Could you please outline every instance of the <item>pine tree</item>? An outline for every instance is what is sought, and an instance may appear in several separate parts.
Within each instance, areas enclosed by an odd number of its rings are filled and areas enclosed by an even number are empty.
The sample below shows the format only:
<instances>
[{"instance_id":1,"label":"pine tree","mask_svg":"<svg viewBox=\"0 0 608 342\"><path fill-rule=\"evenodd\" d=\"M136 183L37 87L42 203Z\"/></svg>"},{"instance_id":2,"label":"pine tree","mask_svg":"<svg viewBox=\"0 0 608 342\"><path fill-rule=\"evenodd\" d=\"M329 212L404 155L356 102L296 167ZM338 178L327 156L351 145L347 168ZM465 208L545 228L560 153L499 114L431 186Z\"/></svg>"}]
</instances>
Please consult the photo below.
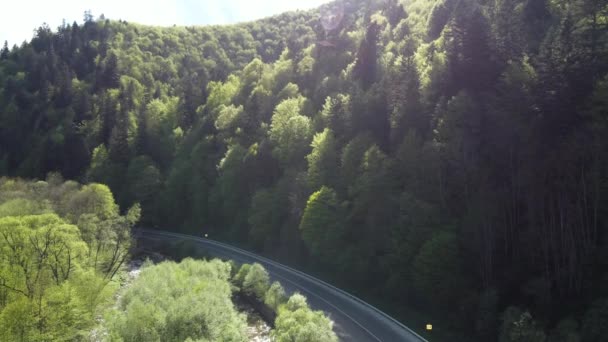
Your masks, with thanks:
<instances>
[{"instance_id":1,"label":"pine tree","mask_svg":"<svg viewBox=\"0 0 608 342\"><path fill-rule=\"evenodd\" d=\"M464 88L478 92L484 91L489 89L500 72L495 63L490 43L490 29L487 19L479 8L474 5L465 3L460 3L455 12L455 16L446 35L448 43L447 51L449 75L450 79L446 91L449 96L453 96L460 90Z\"/></svg>"},{"instance_id":2,"label":"pine tree","mask_svg":"<svg viewBox=\"0 0 608 342\"><path fill-rule=\"evenodd\" d=\"M116 114L118 105L115 100L108 92L104 92L100 97L99 110L99 115L102 122L101 137L104 144L108 145L112 134L112 130L116 123Z\"/></svg>"},{"instance_id":3,"label":"pine tree","mask_svg":"<svg viewBox=\"0 0 608 342\"><path fill-rule=\"evenodd\" d=\"M363 88L366 89L374 82L376 78L377 61L378 47L377 49L379 30L379 25L373 21L367 28L365 38L361 43L357 55L356 63L353 71L355 78L359 80Z\"/></svg>"},{"instance_id":4,"label":"pine tree","mask_svg":"<svg viewBox=\"0 0 608 342\"><path fill-rule=\"evenodd\" d=\"M118 88L120 84L120 77L118 71L118 58L114 52L110 52L108 56L105 61L104 67L101 69L100 86L102 89L109 88Z\"/></svg>"},{"instance_id":5,"label":"pine tree","mask_svg":"<svg viewBox=\"0 0 608 342\"><path fill-rule=\"evenodd\" d=\"M403 6L398 0L388 0L386 6L385 13L391 26L391 27L395 27L402 19L407 19L408 15Z\"/></svg>"},{"instance_id":6,"label":"pine tree","mask_svg":"<svg viewBox=\"0 0 608 342\"><path fill-rule=\"evenodd\" d=\"M421 101L419 74L415 63L413 54L404 52L401 57L401 63L399 67L398 72L392 79L392 86L389 93L392 110L391 117L391 145L394 146L400 143L408 130L414 130L419 136L424 137L429 133L430 120L424 111Z\"/></svg>"},{"instance_id":7,"label":"pine tree","mask_svg":"<svg viewBox=\"0 0 608 342\"><path fill-rule=\"evenodd\" d=\"M94 18L94 17L91 10L85 10L84 12L83 19L86 25L86 23L88 23L93 22Z\"/></svg>"},{"instance_id":8,"label":"pine tree","mask_svg":"<svg viewBox=\"0 0 608 342\"><path fill-rule=\"evenodd\" d=\"M8 41L5 40L4 44L1 50L0 51L0 60L3 60L8 59L9 54Z\"/></svg>"},{"instance_id":9,"label":"pine tree","mask_svg":"<svg viewBox=\"0 0 608 342\"><path fill-rule=\"evenodd\" d=\"M145 104L142 104L140 109L137 112L137 133L135 143L135 149L136 155L143 155L147 154L148 148L148 115L145 108Z\"/></svg>"},{"instance_id":10,"label":"pine tree","mask_svg":"<svg viewBox=\"0 0 608 342\"><path fill-rule=\"evenodd\" d=\"M131 153L128 138L129 118L129 114L125 108L121 105L116 119L116 123L112 129L109 144L109 158L114 162L123 165L127 165L131 157Z\"/></svg>"},{"instance_id":11,"label":"pine tree","mask_svg":"<svg viewBox=\"0 0 608 342\"><path fill-rule=\"evenodd\" d=\"M58 91L55 97L55 102L56 106L60 108L65 107L71 104L73 95L72 84L72 74L67 65L63 64L58 68L55 85L58 87Z\"/></svg>"}]
</instances>

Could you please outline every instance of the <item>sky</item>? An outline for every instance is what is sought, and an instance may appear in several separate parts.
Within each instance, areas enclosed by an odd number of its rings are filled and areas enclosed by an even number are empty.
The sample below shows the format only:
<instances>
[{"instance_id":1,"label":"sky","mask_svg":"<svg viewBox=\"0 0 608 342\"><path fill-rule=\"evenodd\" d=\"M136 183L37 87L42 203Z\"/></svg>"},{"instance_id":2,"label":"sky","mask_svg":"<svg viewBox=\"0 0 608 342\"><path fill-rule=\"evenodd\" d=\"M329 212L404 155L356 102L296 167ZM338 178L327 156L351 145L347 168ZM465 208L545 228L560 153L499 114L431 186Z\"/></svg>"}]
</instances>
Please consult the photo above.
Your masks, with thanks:
<instances>
[{"instance_id":1,"label":"sky","mask_svg":"<svg viewBox=\"0 0 608 342\"><path fill-rule=\"evenodd\" d=\"M69 23L75 21L82 23L84 10L91 10L92 14L96 17L103 13L109 19L122 19L143 24L166 26L224 24L253 20L295 9L309 9L329 1L327 0L12 0L3 5L3 14L0 23L0 45L7 39L9 46L18 45L25 40L30 40L33 35L33 30L45 22L55 31L57 27L61 25L63 18Z\"/></svg>"}]
</instances>

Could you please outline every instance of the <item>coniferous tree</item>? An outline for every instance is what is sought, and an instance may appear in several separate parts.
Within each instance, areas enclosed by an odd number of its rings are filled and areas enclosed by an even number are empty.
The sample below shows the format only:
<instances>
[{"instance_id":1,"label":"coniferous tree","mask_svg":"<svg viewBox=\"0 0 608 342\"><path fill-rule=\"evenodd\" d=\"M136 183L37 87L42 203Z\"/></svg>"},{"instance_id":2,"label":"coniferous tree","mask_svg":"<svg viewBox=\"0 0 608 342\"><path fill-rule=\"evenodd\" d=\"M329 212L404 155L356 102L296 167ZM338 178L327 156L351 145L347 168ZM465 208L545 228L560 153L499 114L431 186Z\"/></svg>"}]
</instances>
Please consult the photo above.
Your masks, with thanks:
<instances>
[{"instance_id":1,"label":"coniferous tree","mask_svg":"<svg viewBox=\"0 0 608 342\"><path fill-rule=\"evenodd\" d=\"M149 128L148 125L148 113L147 113L144 105L137 111L137 129L135 141L134 145L135 147L135 151L137 155L147 155L149 147L148 140L150 139L148 133Z\"/></svg>"},{"instance_id":2,"label":"coniferous tree","mask_svg":"<svg viewBox=\"0 0 608 342\"><path fill-rule=\"evenodd\" d=\"M4 44L1 50L0 51L0 59L4 60L7 59L8 59L9 53L8 42L5 40Z\"/></svg>"},{"instance_id":3,"label":"coniferous tree","mask_svg":"<svg viewBox=\"0 0 608 342\"><path fill-rule=\"evenodd\" d=\"M353 72L355 77L360 81L363 88L366 89L376 80L377 58L377 49L379 30L379 25L373 21L367 28L364 40L360 44L356 59L356 63Z\"/></svg>"},{"instance_id":4,"label":"coniferous tree","mask_svg":"<svg viewBox=\"0 0 608 342\"><path fill-rule=\"evenodd\" d=\"M126 109L121 105L117 113L116 122L112 129L109 141L109 156L110 160L118 164L125 165L129 162L131 156L131 152L128 139L129 115Z\"/></svg>"},{"instance_id":5,"label":"coniferous tree","mask_svg":"<svg viewBox=\"0 0 608 342\"><path fill-rule=\"evenodd\" d=\"M401 3L397 0L388 0L386 6L385 12L388 20L392 27L394 27L403 19L407 19L407 14Z\"/></svg>"},{"instance_id":6,"label":"coniferous tree","mask_svg":"<svg viewBox=\"0 0 608 342\"><path fill-rule=\"evenodd\" d=\"M119 84L120 79L118 71L118 59L114 52L110 52L107 57L104 64L100 77L100 86L102 89L111 88L115 88L119 87L120 83Z\"/></svg>"},{"instance_id":7,"label":"coniferous tree","mask_svg":"<svg viewBox=\"0 0 608 342\"><path fill-rule=\"evenodd\" d=\"M391 125L391 141L393 145L401 141L408 130L412 130L421 136L425 136L429 133L430 119L426 114L422 105L420 90L420 82L418 73L413 56L407 52L401 56L401 62L398 72L394 77L392 81L392 88L389 95L392 108L390 123Z\"/></svg>"},{"instance_id":8,"label":"coniferous tree","mask_svg":"<svg viewBox=\"0 0 608 342\"><path fill-rule=\"evenodd\" d=\"M99 110L99 114L101 122L101 138L103 143L108 144L111 138L112 130L116 124L117 116L117 102L112 94L108 92L103 92L100 97L99 105L98 106Z\"/></svg>"},{"instance_id":9,"label":"coniferous tree","mask_svg":"<svg viewBox=\"0 0 608 342\"><path fill-rule=\"evenodd\" d=\"M602 326L602 307L592 304L605 296L606 212L606 169L608 38L606 0L444 0L390 1L370 0L359 6L336 4L319 10L301 11L228 27L161 28L92 17L88 12L84 24L63 25L54 33L46 24L37 29L32 40L9 50L6 43L0 51L0 173L41 178L49 171L109 184L123 210L138 200L142 205L142 220L147 225L200 234L202 228L230 243L236 241L297 265L330 269L338 281L348 281L361 296L391 298L396 306L433 314L433 319L451 321L455 329L484 341L546 336L552 341L574 336L597 339ZM11 203L4 206L3 198L22 191L0 179L0 216L14 209L29 210L35 206ZM27 327L27 303L17 303L0 312L0 330L7 325L6 317L18 317ZM83 237L96 220L84 217ZM302 301L296 297L291 306L301 308ZM572 320L584 322L586 334ZM508 309L513 302L527 308Z\"/></svg>"}]
</instances>

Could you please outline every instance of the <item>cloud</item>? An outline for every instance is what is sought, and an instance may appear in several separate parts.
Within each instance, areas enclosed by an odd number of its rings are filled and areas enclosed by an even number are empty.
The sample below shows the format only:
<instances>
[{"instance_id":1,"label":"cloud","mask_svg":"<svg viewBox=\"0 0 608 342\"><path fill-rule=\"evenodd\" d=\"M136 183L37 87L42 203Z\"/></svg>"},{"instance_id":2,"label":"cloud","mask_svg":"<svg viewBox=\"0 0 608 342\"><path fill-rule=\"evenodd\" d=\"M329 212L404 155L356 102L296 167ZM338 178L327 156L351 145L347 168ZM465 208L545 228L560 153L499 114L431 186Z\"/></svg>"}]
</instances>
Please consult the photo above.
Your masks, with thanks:
<instances>
[{"instance_id":1,"label":"cloud","mask_svg":"<svg viewBox=\"0 0 608 342\"><path fill-rule=\"evenodd\" d=\"M95 16L102 14L111 19L119 19L151 25L169 26L176 25L192 25L225 24L253 20L291 10L313 8L329 0L57 0L53 1L43 0L17 0L5 7L3 18L0 22L0 43L7 39L11 46L32 38L34 29L46 22L53 30L61 24L63 18L69 23L75 21L82 22L84 10L91 10Z\"/></svg>"}]
</instances>

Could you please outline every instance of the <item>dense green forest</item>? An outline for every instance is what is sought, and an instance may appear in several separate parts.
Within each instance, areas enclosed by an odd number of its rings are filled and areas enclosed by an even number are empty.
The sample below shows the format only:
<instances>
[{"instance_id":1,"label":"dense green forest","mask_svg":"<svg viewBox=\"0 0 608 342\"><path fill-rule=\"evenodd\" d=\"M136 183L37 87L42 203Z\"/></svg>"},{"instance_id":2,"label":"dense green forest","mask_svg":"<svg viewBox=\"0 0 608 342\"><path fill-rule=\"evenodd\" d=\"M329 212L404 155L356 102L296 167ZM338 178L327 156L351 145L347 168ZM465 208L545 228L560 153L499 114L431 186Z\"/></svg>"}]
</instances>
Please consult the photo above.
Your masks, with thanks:
<instances>
[{"instance_id":1,"label":"dense green forest","mask_svg":"<svg viewBox=\"0 0 608 342\"><path fill-rule=\"evenodd\" d=\"M401 318L403 308L418 310L479 341L608 341L608 4L607 0L340 0L314 10L294 12L239 25L198 27L153 27L85 15L84 23L64 24L55 31L40 26L30 42L0 51L0 174L43 179L51 170L71 179L108 184L124 212L135 203L141 203L141 225L209 236L243 246L328 277Z\"/></svg>"},{"instance_id":2,"label":"dense green forest","mask_svg":"<svg viewBox=\"0 0 608 342\"><path fill-rule=\"evenodd\" d=\"M222 341L241 342L248 341L246 314L237 312L233 299L233 293L242 293L273 311L276 318L272 335L277 342L299 340L336 342L337 338L332 329L333 323L321 312L311 310L302 295L296 293L288 298L280 283L270 284L268 272L260 264L237 265L215 259L210 261L186 259L178 263L167 261L155 265L148 260L139 268L140 274L130 282L126 266L133 256L131 229L141 215L138 203L121 216L109 187L99 184L82 185L72 181L64 181L58 174L51 174L46 181L29 182L17 179L0 178L0 341L23 342L47 341L190 342Z\"/></svg>"},{"instance_id":3,"label":"dense green forest","mask_svg":"<svg viewBox=\"0 0 608 342\"><path fill-rule=\"evenodd\" d=\"M131 243L130 232L131 228L139 218L140 210L138 205L133 206L124 216L119 215L118 208L108 187L100 184L81 185L73 181L64 182L58 175L52 175L47 181L29 182L0 178L0 341L85 341L98 316L112 304L112 297L119 285L117 275L128 260Z\"/></svg>"}]
</instances>

